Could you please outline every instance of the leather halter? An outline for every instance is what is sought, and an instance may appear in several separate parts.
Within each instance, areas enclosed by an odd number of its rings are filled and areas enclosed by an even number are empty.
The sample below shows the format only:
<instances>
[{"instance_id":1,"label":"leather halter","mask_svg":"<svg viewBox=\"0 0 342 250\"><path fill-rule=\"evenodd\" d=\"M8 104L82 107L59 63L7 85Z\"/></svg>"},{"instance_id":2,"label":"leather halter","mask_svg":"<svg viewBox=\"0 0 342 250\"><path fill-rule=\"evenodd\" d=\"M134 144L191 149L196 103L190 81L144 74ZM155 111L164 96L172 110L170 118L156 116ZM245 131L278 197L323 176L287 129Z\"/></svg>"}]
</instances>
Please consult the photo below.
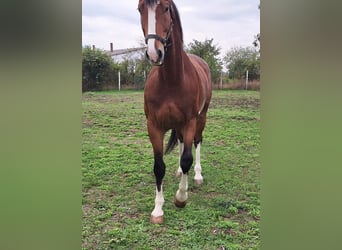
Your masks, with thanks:
<instances>
[{"instance_id":1,"label":"leather halter","mask_svg":"<svg viewBox=\"0 0 342 250\"><path fill-rule=\"evenodd\" d=\"M155 39L161 42L163 45L165 49L170 46L171 46L171 42L170 44L169 41L171 34L173 30L173 22L171 18L171 20L170 27L168 32L166 38L162 38L162 37L156 34L148 34L145 38L145 44L147 44L149 39Z\"/></svg>"}]
</instances>

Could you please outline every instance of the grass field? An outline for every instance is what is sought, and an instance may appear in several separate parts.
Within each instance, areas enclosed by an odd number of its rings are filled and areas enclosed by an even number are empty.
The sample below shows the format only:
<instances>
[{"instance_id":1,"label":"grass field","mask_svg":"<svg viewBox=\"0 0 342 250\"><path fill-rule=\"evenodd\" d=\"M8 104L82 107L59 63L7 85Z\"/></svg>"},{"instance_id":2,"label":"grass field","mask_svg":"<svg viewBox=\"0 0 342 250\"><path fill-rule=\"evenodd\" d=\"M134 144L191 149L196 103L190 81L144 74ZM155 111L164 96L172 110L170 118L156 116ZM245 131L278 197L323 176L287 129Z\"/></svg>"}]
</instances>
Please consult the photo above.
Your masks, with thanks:
<instances>
[{"instance_id":1,"label":"grass field","mask_svg":"<svg viewBox=\"0 0 342 250\"><path fill-rule=\"evenodd\" d=\"M213 95L207 118L207 125L203 135L204 139L201 149L201 161L204 183L200 186L196 186L193 181L193 166L190 172L188 205L182 209L174 207L173 198L178 187L179 180L175 175L178 165L178 147L171 153L165 156L166 170L164 181L164 194L165 200L164 209L165 223L161 225L149 224L150 214L154 206L155 190L155 179L153 173L153 163L152 148L148 138L143 107L143 91L103 92L89 92L83 94L83 114L82 171L83 193L82 206L83 212L82 249L259 249L260 239L259 225L260 215L260 163L259 159L260 141L260 105L259 92L251 91L224 91L215 90Z\"/></svg>"}]
</instances>

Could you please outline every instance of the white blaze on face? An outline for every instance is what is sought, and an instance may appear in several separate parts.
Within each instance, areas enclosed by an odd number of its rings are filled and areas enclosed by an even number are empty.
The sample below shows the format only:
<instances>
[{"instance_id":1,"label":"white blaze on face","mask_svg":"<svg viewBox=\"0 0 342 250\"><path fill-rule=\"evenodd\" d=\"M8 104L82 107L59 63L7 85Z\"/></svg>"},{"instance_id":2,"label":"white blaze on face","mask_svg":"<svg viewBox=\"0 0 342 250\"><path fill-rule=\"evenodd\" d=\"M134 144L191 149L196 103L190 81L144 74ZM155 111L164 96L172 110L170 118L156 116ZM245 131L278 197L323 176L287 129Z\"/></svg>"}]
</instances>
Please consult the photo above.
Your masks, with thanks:
<instances>
[{"instance_id":1,"label":"white blaze on face","mask_svg":"<svg viewBox=\"0 0 342 250\"><path fill-rule=\"evenodd\" d=\"M156 33L156 9L157 5L155 5L151 7L148 7L148 29L147 34L151 35L155 35ZM147 52L150 58L151 59L156 62L158 58L157 52L155 46L155 39L151 38L152 39L148 39L147 50Z\"/></svg>"}]
</instances>

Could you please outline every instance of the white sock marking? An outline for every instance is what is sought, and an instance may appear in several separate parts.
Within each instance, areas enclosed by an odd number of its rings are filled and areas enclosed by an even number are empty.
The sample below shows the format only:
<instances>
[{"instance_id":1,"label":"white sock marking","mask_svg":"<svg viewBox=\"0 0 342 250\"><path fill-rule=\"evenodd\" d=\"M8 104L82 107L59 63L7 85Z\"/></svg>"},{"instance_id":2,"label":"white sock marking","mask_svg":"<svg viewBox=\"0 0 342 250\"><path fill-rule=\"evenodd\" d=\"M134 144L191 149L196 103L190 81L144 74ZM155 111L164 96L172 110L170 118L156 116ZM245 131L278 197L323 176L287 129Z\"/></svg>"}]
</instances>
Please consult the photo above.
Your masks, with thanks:
<instances>
[{"instance_id":1,"label":"white sock marking","mask_svg":"<svg viewBox=\"0 0 342 250\"><path fill-rule=\"evenodd\" d=\"M179 189L177 191L176 195L176 199L181 202L183 202L187 200L188 196L188 191L187 193L188 187L188 174L182 174L180 183L179 184Z\"/></svg>"},{"instance_id":2,"label":"white sock marking","mask_svg":"<svg viewBox=\"0 0 342 250\"><path fill-rule=\"evenodd\" d=\"M157 189L156 190L155 207L151 214L154 217L159 217L164 215L162 208L164 203L163 190L161 185L161 190L159 193Z\"/></svg>"},{"instance_id":3,"label":"white sock marking","mask_svg":"<svg viewBox=\"0 0 342 250\"><path fill-rule=\"evenodd\" d=\"M196 161L194 169L195 173L195 175L194 179L198 181L203 181L203 178L201 174L200 156L200 151L201 143L199 143L196 148Z\"/></svg>"}]
</instances>

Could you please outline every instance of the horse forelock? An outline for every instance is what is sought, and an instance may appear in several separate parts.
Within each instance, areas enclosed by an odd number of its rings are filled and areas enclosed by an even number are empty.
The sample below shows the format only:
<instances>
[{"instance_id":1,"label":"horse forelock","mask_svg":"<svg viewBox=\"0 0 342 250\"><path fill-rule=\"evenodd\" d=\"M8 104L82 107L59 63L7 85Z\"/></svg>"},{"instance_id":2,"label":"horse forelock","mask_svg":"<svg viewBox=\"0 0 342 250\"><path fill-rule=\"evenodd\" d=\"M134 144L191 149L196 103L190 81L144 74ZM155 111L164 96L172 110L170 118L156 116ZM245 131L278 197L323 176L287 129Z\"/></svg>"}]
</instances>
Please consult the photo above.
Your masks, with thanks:
<instances>
[{"instance_id":1,"label":"horse forelock","mask_svg":"<svg viewBox=\"0 0 342 250\"><path fill-rule=\"evenodd\" d=\"M148 6L155 6L153 5L157 4L158 0L144 0L145 4Z\"/></svg>"}]
</instances>

